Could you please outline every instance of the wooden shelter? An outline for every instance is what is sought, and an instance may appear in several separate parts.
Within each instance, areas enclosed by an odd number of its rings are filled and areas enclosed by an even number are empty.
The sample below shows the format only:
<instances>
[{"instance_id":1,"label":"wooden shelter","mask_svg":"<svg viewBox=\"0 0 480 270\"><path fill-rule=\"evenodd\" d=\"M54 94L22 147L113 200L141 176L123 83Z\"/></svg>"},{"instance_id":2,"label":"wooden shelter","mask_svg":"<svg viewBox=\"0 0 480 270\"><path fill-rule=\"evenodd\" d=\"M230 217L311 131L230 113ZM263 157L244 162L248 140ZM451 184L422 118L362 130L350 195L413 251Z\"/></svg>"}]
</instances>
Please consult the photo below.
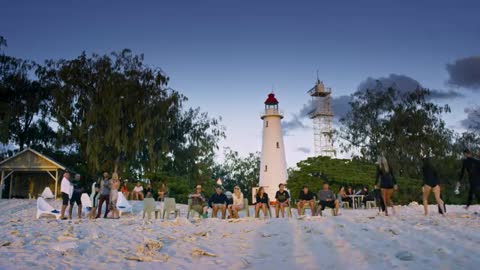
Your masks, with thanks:
<instances>
[{"instance_id":1,"label":"wooden shelter","mask_svg":"<svg viewBox=\"0 0 480 270\"><path fill-rule=\"evenodd\" d=\"M66 170L66 167L38 152L30 148L28 148L0 162L0 170L1 174L0 183L0 198L22 198L37 197L43 190L47 186L54 191L55 197L57 197L61 172Z\"/></svg>"}]
</instances>

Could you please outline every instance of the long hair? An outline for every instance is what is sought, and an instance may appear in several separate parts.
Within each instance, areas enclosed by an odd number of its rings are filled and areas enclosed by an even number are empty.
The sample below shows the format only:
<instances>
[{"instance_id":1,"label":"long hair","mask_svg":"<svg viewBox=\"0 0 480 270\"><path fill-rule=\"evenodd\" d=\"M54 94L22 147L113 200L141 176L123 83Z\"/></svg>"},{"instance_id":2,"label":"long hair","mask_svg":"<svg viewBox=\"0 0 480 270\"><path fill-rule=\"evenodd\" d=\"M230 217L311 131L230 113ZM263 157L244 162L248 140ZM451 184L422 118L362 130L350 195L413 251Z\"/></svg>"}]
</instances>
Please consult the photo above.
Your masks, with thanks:
<instances>
[{"instance_id":1,"label":"long hair","mask_svg":"<svg viewBox=\"0 0 480 270\"><path fill-rule=\"evenodd\" d=\"M390 168L387 160L385 157L385 156L382 155L378 157L378 165L380 169L383 173L389 173Z\"/></svg>"},{"instance_id":2,"label":"long hair","mask_svg":"<svg viewBox=\"0 0 480 270\"><path fill-rule=\"evenodd\" d=\"M239 186L235 186L234 189L234 194L239 200L241 197L242 193Z\"/></svg>"},{"instance_id":3,"label":"long hair","mask_svg":"<svg viewBox=\"0 0 480 270\"><path fill-rule=\"evenodd\" d=\"M264 192L264 187L260 187L257 192L257 196L262 196L263 198Z\"/></svg>"},{"instance_id":4,"label":"long hair","mask_svg":"<svg viewBox=\"0 0 480 270\"><path fill-rule=\"evenodd\" d=\"M112 180L119 180L119 177L117 173L115 172L113 173L112 174Z\"/></svg>"}]
</instances>

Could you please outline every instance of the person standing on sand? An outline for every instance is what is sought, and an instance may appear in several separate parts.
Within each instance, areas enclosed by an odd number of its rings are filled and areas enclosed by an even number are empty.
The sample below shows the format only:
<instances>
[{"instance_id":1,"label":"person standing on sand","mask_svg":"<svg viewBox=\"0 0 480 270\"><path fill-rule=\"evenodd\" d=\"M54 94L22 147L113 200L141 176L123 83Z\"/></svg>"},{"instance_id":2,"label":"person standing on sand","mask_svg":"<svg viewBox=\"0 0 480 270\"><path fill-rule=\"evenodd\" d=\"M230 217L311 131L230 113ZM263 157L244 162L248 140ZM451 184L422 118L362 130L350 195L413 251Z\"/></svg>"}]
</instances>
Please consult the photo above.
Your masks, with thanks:
<instances>
[{"instance_id":1,"label":"person standing on sand","mask_svg":"<svg viewBox=\"0 0 480 270\"><path fill-rule=\"evenodd\" d=\"M459 187L462 180L463 180L465 171L467 171L470 186L469 191L468 197L465 209L468 209L472 202L474 194L478 203L480 203L480 160L474 158L471 151L466 148L463 152L464 158L462 162L462 167L459 178L457 182L457 187Z\"/></svg>"},{"instance_id":2,"label":"person standing on sand","mask_svg":"<svg viewBox=\"0 0 480 270\"><path fill-rule=\"evenodd\" d=\"M69 219L72 219L73 209L73 207L75 203L77 204L78 218L79 219L81 219L82 215L82 210L81 195L83 191L83 190L80 186L80 182L81 176L80 174L76 174L74 178L71 182L73 189L70 201L69 212Z\"/></svg>"},{"instance_id":3,"label":"person standing on sand","mask_svg":"<svg viewBox=\"0 0 480 270\"><path fill-rule=\"evenodd\" d=\"M110 181L110 185L111 189L110 190L110 209L112 213L112 218L114 219L118 219L119 217L119 212L116 205L117 204L118 196L118 190L120 186L120 183L118 175L115 171L112 175L112 179Z\"/></svg>"},{"instance_id":4,"label":"person standing on sand","mask_svg":"<svg viewBox=\"0 0 480 270\"><path fill-rule=\"evenodd\" d=\"M422 189L423 193L423 197L424 215L427 216L428 214L428 199L431 191L433 191L435 198L439 208L442 215L445 215L444 203L440 196L441 192L439 179L438 174L436 170L432 164L431 158L425 157L423 160L422 170L423 176L423 187Z\"/></svg>"},{"instance_id":5,"label":"person standing on sand","mask_svg":"<svg viewBox=\"0 0 480 270\"><path fill-rule=\"evenodd\" d=\"M106 218L109 211L110 199L110 185L109 174L106 172L103 173L103 178L100 183L100 193L98 211L96 218L100 218L103 203L105 202L106 204L106 208L104 216L104 218Z\"/></svg>"},{"instance_id":6,"label":"person standing on sand","mask_svg":"<svg viewBox=\"0 0 480 270\"><path fill-rule=\"evenodd\" d=\"M67 207L69 203L69 200L71 196L73 189L72 191L72 186L70 182L70 174L69 172L65 172L62 179L61 184L61 188L62 206L60 218L62 220L66 220L65 213Z\"/></svg>"},{"instance_id":7,"label":"person standing on sand","mask_svg":"<svg viewBox=\"0 0 480 270\"><path fill-rule=\"evenodd\" d=\"M380 181L380 186L381 192L385 206L385 215L388 216L388 206L391 206L393 214L395 214L394 204L391 198L393 194L394 190L397 190L397 183L391 168L387 160L384 156L379 156L378 160L377 171L375 182L375 189Z\"/></svg>"}]
</instances>

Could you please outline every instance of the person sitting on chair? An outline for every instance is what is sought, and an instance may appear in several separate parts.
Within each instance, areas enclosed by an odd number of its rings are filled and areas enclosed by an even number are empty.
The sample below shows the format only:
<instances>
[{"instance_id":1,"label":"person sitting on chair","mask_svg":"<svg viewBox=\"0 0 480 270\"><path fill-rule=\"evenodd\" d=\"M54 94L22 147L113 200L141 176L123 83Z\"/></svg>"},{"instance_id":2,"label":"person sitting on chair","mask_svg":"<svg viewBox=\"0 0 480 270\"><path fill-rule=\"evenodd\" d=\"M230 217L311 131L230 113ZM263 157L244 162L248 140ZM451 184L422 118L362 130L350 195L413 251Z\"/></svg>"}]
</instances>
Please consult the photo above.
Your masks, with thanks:
<instances>
[{"instance_id":1,"label":"person sitting on chair","mask_svg":"<svg viewBox=\"0 0 480 270\"><path fill-rule=\"evenodd\" d=\"M255 213L255 217L258 218L260 210L261 208L264 214L264 217L267 217L267 207L269 207L269 201L268 194L264 192L264 187L260 187L258 191L257 192L256 196Z\"/></svg>"},{"instance_id":2,"label":"person sitting on chair","mask_svg":"<svg viewBox=\"0 0 480 270\"><path fill-rule=\"evenodd\" d=\"M132 191L131 196L132 201L135 195L136 200L139 200L139 197L142 201L144 199L143 188L143 187L140 182L137 182L137 183L133 190Z\"/></svg>"},{"instance_id":3,"label":"person sitting on chair","mask_svg":"<svg viewBox=\"0 0 480 270\"><path fill-rule=\"evenodd\" d=\"M275 208L276 214L276 218L279 218L279 212L281 212L282 219L284 216L284 209L289 206L289 200L290 196L288 192L288 191L285 190L285 187L283 183L282 183L280 184L279 185L279 189L276 193L275 197L276 201Z\"/></svg>"},{"instance_id":4,"label":"person sitting on chair","mask_svg":"<svg viewBox=\"0 0 480 270\"><path fill-rule=\"evenodd\" d=\"M168 191L167 187L165 183L161 183L160 187L159 188L157 193L158 195L158 200L160 201L164 201L164 199L167 195Z\"/></svg>"},{"instance_id":5,"label":"person sitting on chair","mask_svg":"<svg viewBox=\"0 0 480 270\"><path fill-rule=\"evenodd\" d=\"M233 203L228 206L229 214L231 217L235 218L239 218L238 211L243 209L244 207L244 201L243 194L240 190L240 188L239 186L235 186L234 189L234 191L232 195Z\"/></svg>"},{"instance_id":6,"label":"person sitting on chair","mask_svg":"<svg viewBox=\"0 0 480 270\"><path fill-rule=\"evenodd\" d=\"M302 190L299 195L299 200L297 203L297 210L299 215L302 215L303 213L303 208L305 205L309 205L312 212L312 216L314 215L315 211L314 207L315 203L315 195L310 191L309 190L308 186L304 185Z\"/></svg>"},{"instance_id":7,"label":"person sitting on chair","mask_svg":"<svg viewBox=\"0 0 480 270\"><path fill-rule=\"evenodd\" d=\"M369 190L368 186L364 186L360 194L364 196L362 202L366 209L366 205L367 201L374 201L375 199L373 195L373 194L370 193Z\"/></svg>"},{"instance_id":8,"label":"person sitting on chair","mask_svg":"<svg viewBox=\"0 0 480 270\"><path fill-rule=\"evenodd\" d=\"M203 218L207 218L207 213L208 207L206 203L206 199L205 196L202 191L202 187L201 185L197 185L194 193L190 194L189 197L192 201L191 208L192 209L200 214Z\"/></svg>"},{"instance_id":9,"label":"person sitting on chair","mask_svg":"<svg viewBox=\"0 0 480 270\"><path fill-rule=\"evenodd\" d=\"M323 189L318 192L318 197L320 205L317 209L317 214L321 215L323 210L327 207L334 209L334 215L337 216L339 211L339 201L335 199L335 195L330 189L329 191L329 186L328 182L323 184Z\"/></svg>"},{"instance_id":10,"label":"person sitting on chair","mask_svg":"<svg viewBox=\"0 0 480 270\"><path fill-rule=\"evenodd\" d=\"M226 212L227 198L225 194L223 194L222 189L219 185L215 188L215 192L211 197L209 201L209 206L213 209L212 213L212 217L217 217L217 214L220 209L222 214L222 219L225 219L226 215Z\"/></svg>"},{"instance_id":11,"label":"person sitting on chair","mask_svg":"<svg viewBox=\"0 0 480 270\"><path fill-rule=\"evenodd\" d=\"M121 188L121 192L124 196L125 198L129 198L129 196L130 192L129 192L127 184L128 180L124 180L122 185Z\"/></svg>"}]
</instances>

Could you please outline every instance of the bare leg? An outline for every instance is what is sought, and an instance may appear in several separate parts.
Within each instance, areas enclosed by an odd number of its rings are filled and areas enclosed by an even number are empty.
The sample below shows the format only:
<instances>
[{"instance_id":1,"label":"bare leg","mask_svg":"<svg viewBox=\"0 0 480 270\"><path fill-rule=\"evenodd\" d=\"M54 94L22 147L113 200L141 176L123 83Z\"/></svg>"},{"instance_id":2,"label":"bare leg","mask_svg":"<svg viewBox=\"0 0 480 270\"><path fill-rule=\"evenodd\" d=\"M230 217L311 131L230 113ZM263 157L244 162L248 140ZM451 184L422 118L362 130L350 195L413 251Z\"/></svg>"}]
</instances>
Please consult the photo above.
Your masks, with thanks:
<instances>
[{"instance_id":1,"label":"bare leg","mask_svg":"<svg viewBox=\"0 0 480 270\"><path fill-rule=\"evenodd\" d=\"M284 208L285 208L284 204L283 203L282 205L281 203L280 208L282 218L284 218L285 212L284 214L285 210ZM278 213L277 216L278 218Z\"/></svg>"},{"instance_id":2,"label":"bare leg","mask_svg":"<svg viewBox=\"0 0 480 270\"><path fill-rule=\"evenodd\" d=\"M441 189L439 185L437 185L437 186L433 188L433 192L437 203L441 210L442 215L445 215L445 211L443 199L442 201L441 197L440 199Z\"/></svg>"},{"instance_id":3,"label":"bare leg","mask_svg":"<svg viewBox=\"0 0 480 270\"><path fill-rule=\"evenodd\" d=\"M277 201L275 205L275 210L276 218L279 218L280 205L281 204Z\"/></svg>"},{"instance_id":4,"label":"bare leg","mask_svg":"<svg viewBox=\"0 0 480 270\"><path fill-rule=\"evenodd\" d=\"M61 215L60 217L62 220L65 216L65 210L66 212L67 205L62 205L61 211Z\"/></svg>"},{"instance_id":5,"label":"bare leg","mask_svg":"<svg viewBox=\"0 0 480 270\"><path fill-rule=\"evenodd\" d=\"M214 218L215 217L216 219L218 211L218 208L215 204L213 207L212 214L212 218Z\"/></svg>"},{"instance_id":6,"label":"bare leg","mask_svg":"<svg viewBox=\"0 0 480 270\"><path fill-rule=\"evenodd\" d=\"M68 216L69 219L72 219L73 209L73 204L70 204L68 211L69 211Z\"/></svg>"},{"instance_id":7,"label":"bare leg","mask_svg":"<svg viewBox=\"0 0 480 270\"><path fill-rule=\"evenodd\" d=\"M224 204L221 208L222 212L222 219L225 219L226 215L226 207Z\"/></svg>"},{"instance_id":8,"label":"bare leg","mask_svg":"<svg viewBox=\"0 0 480 270\"><path fill-rule=\"evenodd\" d=\"M267 217L268 216L267 211L267 205L266 204L262 204L262 208L264 216L265 217Z\"/></svg>"},{"instance_id":9,"label":"bare leg","mask_svg":"<svg viewBox=\"0 0 480 270\"><path fill-rule=\"evenodd\" d=\"M316 215L314 205L315 204L314 201L310 201L309 204L311 211L312 216L315 216Z\"/></svg>"},{"instance_id":10,"label":"bare leg","mask_svg":"<svg viewBox=\"0 0 480 270\"><path fill-rule=\"evenodd\" d=\"M303 214L303 202L299 202L298 204L297 202L297 208L298 214L299 216Z\"/></svg>"},{"instance_id":11,"label":"bare leg","mask_svg":"<svg viewBox=\"0 0 480 270\"><path fill-rule=\"evenodd\" d=\"M258 202L255 206L255 217L258 218L259 216L260 207L261 207L259 203Z\"/></svg>"},{"instance_id":12,"label":"bare leg","mask_svg":"<svg viewBox=\"0 0 480 270\"><path fill-rule=\"evenodd\" d=\"M388 211L387 196L387 189L381 189L382 197L384 202L385 208L385 215L388 216Z\"/></svg>"},{"instance_id":13,"label":"bare leg","mask_svg":"<svg viewBox=\"0 0 480 270\"><path fill-rule=\"evenodd\" d=\"M431 189L431 187L427 185L424 185L423 188L423 197L424 215L427 216L428 214L428 199Z\"/></svg>"},{"instance_id":14,"label":"bare leg","mask_svg":"<svg viewBox=\"0 0 480 270\"><path fill-rule=\"evenodd\" d=\"M78 219L81 219L82 217L82 205L80 204L81 205L77 205L78 209Z\"/></svg>"},{"instance_id":15,"label":"bare leg","mask_svg":"<svg viewBox=\"0 0 480 270\"><path fill-rule=\"evenodd\" d=\"M334 212L335 216L337 216L339 212L339 201L337 200L333 201L335 202L335 208Z\"/></svg>"}]
</instances>

